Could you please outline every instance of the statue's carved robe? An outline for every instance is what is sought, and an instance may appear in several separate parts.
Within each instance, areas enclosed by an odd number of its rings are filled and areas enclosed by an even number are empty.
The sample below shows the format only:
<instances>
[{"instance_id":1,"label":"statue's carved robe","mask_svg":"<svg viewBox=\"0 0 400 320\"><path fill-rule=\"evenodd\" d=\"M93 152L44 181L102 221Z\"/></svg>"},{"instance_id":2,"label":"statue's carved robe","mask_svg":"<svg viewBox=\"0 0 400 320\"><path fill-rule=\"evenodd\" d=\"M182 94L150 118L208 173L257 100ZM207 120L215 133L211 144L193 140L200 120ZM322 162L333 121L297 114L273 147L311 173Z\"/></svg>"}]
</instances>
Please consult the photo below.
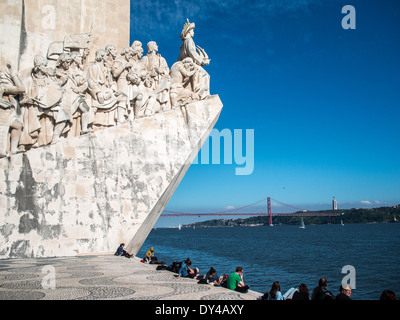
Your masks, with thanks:
<instances>
[{"instance_id":1,"label":"statue's carved robe","mask_svg":"<svg viewBox=\"0 0 400 320\"><path fill-rule=\"evenodd\" d=\"M71 120L68 114L61 108L60 104L62 97L62 90L58 83L55 80L48 76L44 76L43 78L38 78L32 73L30 78L29 76L24 83L27 96L36 100L33 104L25 104L22 109L23 111L24 127L21 135L20 144L29 147L29 146L38 147L50 144L53 140L54 126L63 122L67 123L66 124L61 134L64 134L68 132L70 128Z\"/></svg>"},{"instance_id":2,"label":"statue's carved robe","mask_svg":"<svg viewBox=\"0 0 400 320\"><path fill-rule=\"evenodd\" d=\"M86 72L86 78L88 82L88 91L92 98L92 102L91 106L95 109L95 114L94 125L98 127L103 127L112 126L116 124L116 105L118 101L112 89L112 81L111 76L105 66L101 63L97 62L89 66ZM98 94L100 93L104 96L104 101L102 104L98 99Z\"/></svg>"},{"instance_id":3,"label":"statue's carved robe","mask_svg":"<svg viewBox=\"0 0 400 320\"><path fill-rule=\"evenodd\" d=\"M206 70L200 66L203 66L204 57L197 52L196 46L192 37L188 36L184 39L180 49L180 53L177 61L181 61L188 57L192 58L192 59L199 67L199 71L196 77L194 87L194 91L199 95L201 99L204 99L210 95L210 77Z\"/></svg>"}]
</instances>

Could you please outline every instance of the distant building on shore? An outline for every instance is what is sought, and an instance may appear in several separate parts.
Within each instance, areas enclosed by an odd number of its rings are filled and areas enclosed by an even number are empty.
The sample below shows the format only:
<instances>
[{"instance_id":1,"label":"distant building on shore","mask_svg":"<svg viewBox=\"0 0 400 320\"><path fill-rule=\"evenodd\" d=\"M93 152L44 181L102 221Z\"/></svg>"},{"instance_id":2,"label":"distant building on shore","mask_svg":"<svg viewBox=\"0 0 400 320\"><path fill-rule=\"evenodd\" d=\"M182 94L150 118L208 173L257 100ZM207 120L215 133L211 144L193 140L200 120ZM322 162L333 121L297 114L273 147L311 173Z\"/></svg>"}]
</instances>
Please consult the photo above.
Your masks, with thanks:
<instances>
[{"instance_id":1,"label":"distant building on shore","mask_svg":"<svg viewBox=\"0 0 400 320\"><path fill-rule=\"evenodd\" d=\"M332 208L333 210L337 210L337 202L335 198L336 197L333 197L332 204Z\"/></svg>"}]
</instances>

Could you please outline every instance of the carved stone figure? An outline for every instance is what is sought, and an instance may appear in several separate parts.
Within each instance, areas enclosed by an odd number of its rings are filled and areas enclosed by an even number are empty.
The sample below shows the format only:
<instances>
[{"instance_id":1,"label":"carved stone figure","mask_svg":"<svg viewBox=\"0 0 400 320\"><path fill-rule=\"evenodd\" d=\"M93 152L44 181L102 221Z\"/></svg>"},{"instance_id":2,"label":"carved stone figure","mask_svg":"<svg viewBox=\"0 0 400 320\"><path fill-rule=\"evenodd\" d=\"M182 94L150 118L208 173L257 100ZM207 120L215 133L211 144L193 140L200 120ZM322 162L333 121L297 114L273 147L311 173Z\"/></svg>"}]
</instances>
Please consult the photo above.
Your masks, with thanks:
<instances>
[{"instance_id":1,"label":"carved stone figure","mask_svg":"<svg viewBox=\"0 0 400 320\"><path fill-rule=\"evenodd\" d=\"M72 127L68 134L68 137L75 137L89 132L88 126L90 122L93 122L93 117L90 117L90 110L85 100L85 95L88 85L86 80L82 71L77 68L71 68L71 56L68 54L61 54L57 62L56 76L59 83L63 90L63 96L61 106L65 112L67 112L72 122Z\"/></svg>"},{"instance_id":2,"label":"carved stone figure","mask_svg":"<svg viewBox=\"0 0 400 320\"><path fill-rule=\"evenodd\" d=\"M169 68L167 63L165 59L161 55L157 53L158 49L157 43L154 41L150 41L147 45L147 49L148 51L147 55L142 58L142 62L146 69L150 74L154 81L156 87L160 81L160 76L169 77Z\"/></svg>"},{"instance_id":3,"label":"carved stone figure","mask_svg":"<svg viewBox=\"0 0 400 320\"><path fill-rule=\"evenodd\" d=\"M178 58L179 62L187 57L191 57L195 63L201 66L205 66L209 64L210 60L204 49L196 46L193 39L194 33L195 23L190 23L188 19L184 26L180 36L183 42L180 48L180 54Z\"/></svg>"},{"instance_id":4,"label":"carved stone figure","mask_svg":"<svg viewBox=\"0 0 400 320\"><path fill-rule=\"evenodd\" d=\"M142 44L141 42L136 40L137 41L134 41L131 47L132 51L132 56L131 61L133 65L131 69L132 70L136 72L140 77L144 79L146 76L146 69L142 60L141 60L143 56L143 51Z\"/></svg>"},{"instance_id":5,"label":"carved stone figure","mask_svg":"<svg viewBox=\"0 0 400 320\"><path fill-rule=\"evenodd\" d=\"M211 62L205 50L200 47L195 45L193 38L195 25L194 23L190 23L188 19L187 19L180 36L183 42L180 48L180 53L177 61L181 61L188 57L192 58L193 62L200 66L198 73L195 80L194 89L196 93L198 93L201 99L204 99L210 95L210 76L201 66L206 66Z\"/></svg>"},{"instance_id":6,"label":"carved stone figure","mask_svg":"<svg viewBox=\"0 0 400 320\"><path fill-rule=\"evenodd\" d=\"M11 66L10 64L7 64L7 71L3 74L0 70L0 158L8 155L9 154L14 154L18 152L18 147L23 124L21 120L21 112L18 99L16 99L16 96L24 93L25 89L22 82Z\"/></svg>"},{"instance_id":7,"label":"carved stone figure","mask_svg":"<svg viewBox=\"0 0 400 320\"><path fill-rule=\"evenodd\" d=\"M120 103L118 103L117 116L117 122L122 123L131 116L133 116L133 111L130 107L131 93L131 87L127 79L127 75L132 68L133 65L131 61L133 54L133 50L129 47L127 47L122 50L120 57L115 60L111 68L112 74L115 79L117 79L117 88L119 92L121 92L122 97L121 98Z\"/></svg>"},{"instance_id":8,"label":"carved stone figure","mask_svg":"<svg viewBox=\"0 0 400 320\"><path fill-rule=\"evenodd\" d=\"M70 128L71 122L68 113L63 110L61 106L62 94L62 88L55 79L55 72L51 68L47 68L47 59L37 54L34 59L34 67L31 72L30 76L24 83L26 90L24 98L21 102L24 115L24 127L21 136L20 144L25 146L26 149L43 146L58 141L60 137L67 133Z\"/></svg>"},{"instance_id":9,"label":"carved stone figure","mask_svg":"<svg viewBox=\"0 0 400 320\"><path fill-rule=\"evenodd\" d=\"M70 55L71 60L70 67L72 69L76 69L83 70L83 61L82 56L78 53L80 52L72 52Z\"/></svg>"},{"instance_id":10,"label":"carved stone figure","mask_svg":"<svg viewBox=\"0 0 400 320\"><path fill-rule=\"evenodd\" d=\"M188 57L181 61L176 62L171 68L170 74L172 81L171 89L170 93L171 99L171 103L173 108L183 105L194 100L198 100L199 98L198 94L193 91L193 85L194 79L198 73L198 69L193 62L192 58Z\"/></svg>"},{"instance_id":11,"label":"carved stone figure","mask_svg":"<svg viewBox=\"0 0 400 320\"><path fill-rule=\"evenodd\" d=\"M115 46L113 45L107 45L105 48L106 53L105 60L105 65L111 75L112 85L112 89L115 91L117 91L117 82L115 77L113 76L112 71L113 65L117 57L117 50Z\"/></svg>"},{"instance_id":12,"label":"carved stone figure","mask_svg":"<svg viewBox=\"0 0 400 320\"><path fill-rule=\"evenodd\" d=\"M161 110L165 110L170 109L169 98L169 91L171 84L169 73L169 69L168 65L166 61L158 52L158 47L156 41L150 41L147 45L148 54L142 58L143 64L147 71L150 75L153 80L153 86L157 93L157 99L160 105Z\"/></svg>"},{"instance_id":13,"label":"carved stone figure","mask_svg":"<svg viewBox=\"0 0 400 320\"><path fill-rule=\"evenodd\" d=\"M92 98L92 103L91 105L95 114L94 125L94 129L96 130L100 128L112 126L116 124L117 115L116 108L118 101L117 97L112 89L112 76L109 72L105 64L106 60L106 52L103 48L96 51L96 62L89 66L86 72L86 76L88 83L88 91Z\"/></svg>"},{"instance_id":14,"label":"carved stone figure","mask_svg":"<svg viewBox=\"0 0 400 320\"><path fill-rule=\"evenodd\" d=\"M140 49L143 56L143 52L142 43L140 41L136 40L132 43L131 48L135 51L137 49L139 49L140 52Z\"/></svg>"},{"instance_id":15,"label":"carved stone figure","mask_svg":"<svg viewBox=\"0 0 400 320\"><path fill-rule=\"evenodd\" d=\"M106 53L105 64L110 71L112 67L115 60L117 56L117 50L115 46L113 45L107 45L105 48Z\"/></svg>"},{"instance_id":16,"label":"carved stone figure","mask_svg":"<svg viewBox=\"0 0 400 320\"><path fill-rule=\"evenodd\" d=\"M133 111L130 115L129 113L129 117L132 121L135 117L136 118L140 117L140 111L143 104L143 95L139 87L141 83L141 79L138 74L134 71L130 71L127 75L126 78L130 89L129 94L129 99L131 107L132 109L133 107Z\"/></svg>"},{"instance_id":17,"label":"carved stone figure","mask_svg":"<svg viewBox=\"0 0 400 320\"><path fill-rule=\"evenodd\" d=\"M139 86L141 94L143 95L142 101L142 105L138 116L140 117L145 116L149 116L153 114L160 109L159 104L157 100L157 93L153 88L153 79L149 76L147 76L144 80Z\"/></svg>"}]
</instances>

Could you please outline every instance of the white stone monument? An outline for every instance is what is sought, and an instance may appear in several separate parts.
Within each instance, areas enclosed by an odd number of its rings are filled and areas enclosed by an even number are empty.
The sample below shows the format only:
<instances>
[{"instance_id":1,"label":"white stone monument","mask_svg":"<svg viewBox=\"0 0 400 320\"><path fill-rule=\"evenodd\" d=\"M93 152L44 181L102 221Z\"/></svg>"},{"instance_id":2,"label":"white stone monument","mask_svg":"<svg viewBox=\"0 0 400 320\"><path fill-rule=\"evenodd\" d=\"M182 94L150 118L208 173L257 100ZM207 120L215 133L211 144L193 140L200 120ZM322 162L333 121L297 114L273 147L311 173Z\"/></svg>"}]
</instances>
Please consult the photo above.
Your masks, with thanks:
<instances>
[{"instance_id":1,"label":"white stone monument","mask_svg":"<svg viewBox=\"0 0 400 320\"><path fill-rule=\"evenodd\" d=\"M19 46L10 42L9 52L2 47L2 68L0 81L0 258L68 256L98 253L111 253L123 242L128 244L126 248L132 255L137 253L217 121L223 106L218 96L209 94L209 77L205 70L188 56L173 64L170 70L166 61L157 53L158 48L154 41L149 41L149 53L144 57L140 41L128 44L129 24L129 1L119 1L117 6L110 3L85 0L71 2L73 6L66 6L65 1L41 1L39 7L31 0L13 1L2 1L9 16L3 15L0 26L7 35L2 34L1 44L7 44L8 34L19 34L10 21L21 21ZM201 55L209 62L203 49L198 48ZM13 64L20 66L18 74L14 71ZM188 29L188 21L181 32Z\"/></svg>"}]
</instances>

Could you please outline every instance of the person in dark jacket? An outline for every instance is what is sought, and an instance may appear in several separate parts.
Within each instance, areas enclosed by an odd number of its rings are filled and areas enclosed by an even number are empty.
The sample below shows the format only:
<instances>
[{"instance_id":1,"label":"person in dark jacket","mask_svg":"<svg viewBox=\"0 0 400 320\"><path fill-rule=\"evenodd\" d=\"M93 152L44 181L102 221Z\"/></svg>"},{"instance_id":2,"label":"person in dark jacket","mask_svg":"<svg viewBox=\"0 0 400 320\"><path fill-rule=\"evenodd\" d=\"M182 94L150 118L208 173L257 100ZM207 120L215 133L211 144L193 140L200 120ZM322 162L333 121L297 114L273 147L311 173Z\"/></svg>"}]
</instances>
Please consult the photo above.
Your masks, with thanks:
<instances>
[{"instance_id":1,"label":"person in dark jacket","mask_svg":"<svg viewBox=\"0 0 400 320\"><path fill-rule=\"evenodd\" d=\"M326 288L328 285L326 278L321 278L320 280L319 278L319 283L318 287L314 288L314 291L313 289L311 300L334 300L335 298L335 296L328 290Z\"/></svg>"},{"instance_id":2,"label":"person in dark jacket","mask_svg":"<svg viewBox=\"0 0 400 320\"><path fill-rule=\"evenodd\" d=\"M128 258L130 258L134 255L130 255L124 248L125 244L123 243L121 243L119 247L117 249L115 253L116 256L124 256Z\"/></svg>"},{"instance_id":3,"label":"person in dark jacket","mask_svg":"<svg viewBox=\"0 0 400 320\"><path fill-rule=\"evenodd\" d=\"M298 290L294 292L292 299L293 300L310 300L309 297L309 292L307 287L305 284L301 283Z\"/></svg>"},{"instance_id":4,"label":"person in dark jacket","mask_svg":"<svg viewBox=\"0 0 400 320\"><path fill-rule=\"evenodd\" d=\"M335 300L343 301L347 301L352 300L350 297L352 290L350 286L346 283L343 283L340 287L339 291L341 292L336 296Z\"/></svg>"}]
</instances>

